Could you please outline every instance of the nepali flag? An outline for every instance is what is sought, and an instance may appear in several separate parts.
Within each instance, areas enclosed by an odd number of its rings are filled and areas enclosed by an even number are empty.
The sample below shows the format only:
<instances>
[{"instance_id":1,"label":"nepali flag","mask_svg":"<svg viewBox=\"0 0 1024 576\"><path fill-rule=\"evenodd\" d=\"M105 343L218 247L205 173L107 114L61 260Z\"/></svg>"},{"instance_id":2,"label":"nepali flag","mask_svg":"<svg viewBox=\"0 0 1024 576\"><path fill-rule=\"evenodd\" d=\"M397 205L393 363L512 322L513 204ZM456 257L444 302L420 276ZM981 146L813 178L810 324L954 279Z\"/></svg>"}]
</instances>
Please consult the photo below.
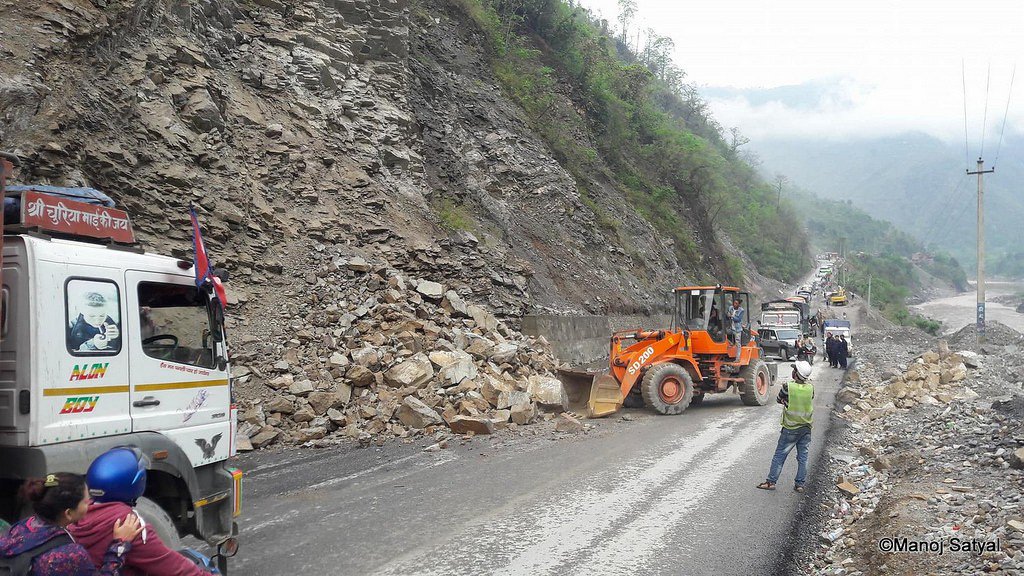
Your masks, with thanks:
<instances>
[{"instance_id":1,"label":"nepali flag","mask_svg":"<svg viewBox=\"0 0 1024 576\"><path fill-rule=\"evenodd\" d=\"M220 278L214 275L212 266L209 260L201 234L197 214L194 208L190 206L190 212L193 231L194 265L197 288L209 292L209 287L213 286L214 298L222 308L226 310L227 296Z\"/></svg>"}]
</instances>

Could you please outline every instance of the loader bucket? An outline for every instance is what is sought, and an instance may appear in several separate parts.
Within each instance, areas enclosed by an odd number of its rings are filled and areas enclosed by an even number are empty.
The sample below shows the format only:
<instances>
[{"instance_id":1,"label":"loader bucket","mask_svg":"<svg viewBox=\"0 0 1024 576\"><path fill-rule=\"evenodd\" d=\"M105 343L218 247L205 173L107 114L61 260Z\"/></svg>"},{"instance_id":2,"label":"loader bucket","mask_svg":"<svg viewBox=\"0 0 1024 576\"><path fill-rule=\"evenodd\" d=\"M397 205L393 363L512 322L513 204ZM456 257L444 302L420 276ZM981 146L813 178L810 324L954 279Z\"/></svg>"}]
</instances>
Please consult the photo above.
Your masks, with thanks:
<instances>
[{"instance_id":1,"label":"loader bucket","mask_svg":"<svg viewBox=\"0 0 1024 576\"><path fill-rule=\"evenodd\" d=\"M569 410L584 417L591 418L603 417L618 411L622 404L622 397L619 383L613 375L606 373L592 373L583 371L567 370L559 370L558 375L569 402Z\"/></svg>"}]
</instances>

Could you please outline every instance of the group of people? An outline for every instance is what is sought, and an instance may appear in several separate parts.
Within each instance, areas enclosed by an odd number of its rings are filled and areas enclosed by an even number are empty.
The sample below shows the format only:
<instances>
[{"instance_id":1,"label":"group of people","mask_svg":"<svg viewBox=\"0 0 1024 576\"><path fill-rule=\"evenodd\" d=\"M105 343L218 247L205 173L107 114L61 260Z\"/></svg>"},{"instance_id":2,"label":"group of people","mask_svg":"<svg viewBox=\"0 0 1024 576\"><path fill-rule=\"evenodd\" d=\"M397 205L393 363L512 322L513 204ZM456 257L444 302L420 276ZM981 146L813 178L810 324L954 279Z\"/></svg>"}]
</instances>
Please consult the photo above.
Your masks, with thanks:
<instances>
[{"instance_id":1,"label":"group of people","mask_svg":"<svg viewBox=\"0 0 1024 576\"><path fill-rule=\"evenodd\" d=\"M849 344L844 335L841 334L836 336L829 332L826 339L825 346L825 353L831 367L838 368L847 369L847 365L849 352Z\"/></svg>"},{"instance_id":2,"label":"group of people","mask_svg":"<svg viewBox=\"0 0 1024 576\"><path fill-rule=\"evenodd\" d=\"M34 514L16 523L8 529L0 529L0 567L6 566L11 574L31 574L35 576L147 575L201 576L210 574L184 556L166 546L155 532L133 508L146 489L146 458L137 448L119 447L104 453L93 462L85 475L61 472L26 481L19 492L23 502L31 502Z\"/></svg>"}]
</instances>

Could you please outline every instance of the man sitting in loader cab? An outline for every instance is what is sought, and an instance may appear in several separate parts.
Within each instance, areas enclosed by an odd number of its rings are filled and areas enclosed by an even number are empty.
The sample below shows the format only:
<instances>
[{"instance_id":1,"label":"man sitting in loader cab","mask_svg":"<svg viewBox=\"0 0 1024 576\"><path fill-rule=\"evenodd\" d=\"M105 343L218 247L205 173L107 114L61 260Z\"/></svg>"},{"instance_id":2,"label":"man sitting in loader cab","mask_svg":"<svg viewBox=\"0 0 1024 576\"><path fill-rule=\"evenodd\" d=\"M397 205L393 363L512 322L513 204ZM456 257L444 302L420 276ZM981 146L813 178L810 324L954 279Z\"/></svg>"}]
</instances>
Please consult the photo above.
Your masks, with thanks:
<instances>
[{"instance_id":1,"label":"man sitting in loader cab","mask_svg":"<svg viewBox=\"0 0 1024 576\"><path fill-rule=\"evenodd\" d=\"M723 340L724 334L722 327L722 321L717 306L712 305L711 313L707 329L709 334L712 339L719 342Z\"/></svg>"}]
</instances>

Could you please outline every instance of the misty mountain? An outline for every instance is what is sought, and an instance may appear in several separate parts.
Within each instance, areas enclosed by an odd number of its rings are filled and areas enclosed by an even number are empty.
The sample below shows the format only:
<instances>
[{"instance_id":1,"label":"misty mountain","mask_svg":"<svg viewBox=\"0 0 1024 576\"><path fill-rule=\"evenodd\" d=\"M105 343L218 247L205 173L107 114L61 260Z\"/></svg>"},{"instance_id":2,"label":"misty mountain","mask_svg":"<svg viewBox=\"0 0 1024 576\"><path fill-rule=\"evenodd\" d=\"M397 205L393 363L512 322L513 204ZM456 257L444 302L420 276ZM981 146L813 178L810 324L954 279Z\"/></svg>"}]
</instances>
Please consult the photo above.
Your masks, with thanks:
<instances>
[{"instance_id":1,"label":"misty mountain","mask_svg":"<svg viewBox=\"0 0 1024 576\"><path fill-rule=\"evenodd\" d=\"M744 102L744 115L738 119L741 131L761 134L744 147L764 162L760 168L765 175L784 174L795 185L824 198L851 202L874 217L887 220L932 249L948 251L970 269L976 263L976 201L977 177L965 174L976 169L979 141L970 142L969 158L965 156L964 142L946 142L923 132L910 132L855 136L837 133L808 134L794 126L771 126L785 118L819 118L856 107L850 96L859 89L852 81L832 77L790 86L748 89L709 86L700 90L712 105ZM985 170L995 163L996 172L985 176L986 242L989 263L1007 265L1022 252L1020 245L1024 220L1024 137L1008 127L996 156L998 133L993 129L986 135Z\"/></svg>"},{"instance_id":2,"label":"misty mountain","mask_svg":"<svg viewBox=\"0 0 1024 576\"><path fill-rule=\"evenodd\" d=\"M968 267L974 267L976 235L976 176L967 176L964 150L923 133L908 133L897 136L833 141L782 137L751 142L750 146L763 161L765 173L783 173L795 184L825 198L850 201L874 217L888 220L930 247L950 252ZM986 242L991 259L1019 250L1024 212L1024 138L1007 136L1002 145L996 172L985 177ZM974 171L976 157L971 157L970 169Z\"/></svg>"},{"instance_id":3,"label":"misty mountain","mask_svg":"<svg viewBox=\"0 0 1024 576\"><path fill-rule=\"evenodd\" d=\"M745 89L730 87L705 87L701 89L701 94L710 101L740 98L747 101L751 106L760 106L771 103L778 103L795 110L815 110L827 105L840 108L851 106L852 101L845 82L841 79L820 79L799 84L757 89Z\"/></svg>"}]
</instances>

